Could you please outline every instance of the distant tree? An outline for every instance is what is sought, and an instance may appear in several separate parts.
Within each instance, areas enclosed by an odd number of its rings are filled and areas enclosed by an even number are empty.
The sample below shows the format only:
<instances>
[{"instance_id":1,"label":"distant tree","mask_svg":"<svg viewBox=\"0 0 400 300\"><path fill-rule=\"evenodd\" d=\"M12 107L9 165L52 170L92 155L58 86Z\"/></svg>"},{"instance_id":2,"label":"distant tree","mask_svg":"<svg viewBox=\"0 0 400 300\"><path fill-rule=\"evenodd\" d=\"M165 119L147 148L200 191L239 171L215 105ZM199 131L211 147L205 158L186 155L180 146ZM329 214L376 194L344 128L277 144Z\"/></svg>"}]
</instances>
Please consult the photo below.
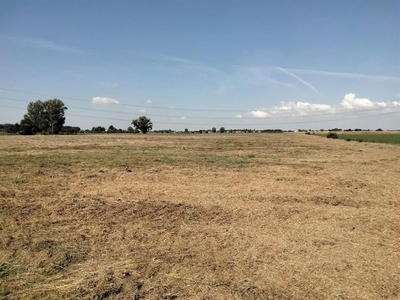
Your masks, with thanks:
<instances>
[{"instance_id":1,"label":"distant tree","mask_svg":"<svg viewBox=\"0 0 400 300\"><path fill-rule=\"evenodd\" d=\"M29 103L27 108L27 112L21 122L20 134L30 134L43 133L58 134L61 130L65 122L65 111L67 108L61 100L57 99L49 99L51 100L44 101L38 100L34 102Z\"/></svg>"},{"instance_id":2,"label":"distant tree","mask_svg":"<svg viewBox=\"0 0 400 300\"><path fill-rule=\"evenodd\" d=\"M150 119L145 116L141 116L138 118L133 120L131 124L138 130L144 134L152 130L153 124Z\"/></svg>"},{"instance_id":3,"label":"distant tree","mask_svg":"<svg viewBox=\"0 0 400 300\"><path fill-rule=\"evenodd\" d=\"M384 131L380 128L379 128L375 131Z\"/></svg>"},{"instance_id":4,"label":"distant tree","mask_svg":"<svg viewBox=\"0 0 400 300\"><path fill-rule=\"evenodd\" d=\"M219 130L220 133L224 133L226 131L225 128L226 127L221 127Z\"/></svg>"},{"instance_id":5,"label":"distant tree","mask_svg":"<svg viewBox=\"0 0 400 300\"><path fill-rule=\"evenodd\" d=\"M60 134L76 134L81 132L81 131L80 127L67 126L63 126L63 127L60 132Z\"/></svg>"},{"instance_id":6,"label":"distant tree","mask_svg":"<svg viewBox=\"0 0 400 300\"><path fill-rule=\"evenodd\" d=\"M106 131L105 127L99 126L95 127L92 127L92 128L91 132L94 133L102 133Z\"/></svg>"},{"instance_id":7,"label":"distant tree","mask_svg":"<svg viewBox=\"0 0 400 300\"><path fill-rule=\"evenodd\" d=\"M213 133L217 133L215 132L217 131L215 127L213 127L212 130Z\"/></svg>"},{"instance_id":8,"label":"distant tree","mask_svg":"<svg viewBox=\"0 0 400 300\"><path fill-rule=\"evenodd\" d=\"M5 132L11 134L19 133L20 129L20 124L18 123L13 124L7 123L5 124L0 124L0 132Z\"/></svg>"},{"instance_id":9,"label":"distant tree","mask_svg":"<svg viewBox=\"0 0 400 300\"><path fill-rule=\"evenodd\" d=\"M185 131L183 132L188 133L189 132L188 128L185 128Z\"/></svg>"},{"instance_id":10,"label":"distant tree","mask_svg":"<svg viewBox=\"0 0 400 300\"><path fill-rule=\"evenodd\" d=\"M110 125L107 131L107 133L116 133L117 131L117 129L112 125Z\"/></svg>"}]
</instances>

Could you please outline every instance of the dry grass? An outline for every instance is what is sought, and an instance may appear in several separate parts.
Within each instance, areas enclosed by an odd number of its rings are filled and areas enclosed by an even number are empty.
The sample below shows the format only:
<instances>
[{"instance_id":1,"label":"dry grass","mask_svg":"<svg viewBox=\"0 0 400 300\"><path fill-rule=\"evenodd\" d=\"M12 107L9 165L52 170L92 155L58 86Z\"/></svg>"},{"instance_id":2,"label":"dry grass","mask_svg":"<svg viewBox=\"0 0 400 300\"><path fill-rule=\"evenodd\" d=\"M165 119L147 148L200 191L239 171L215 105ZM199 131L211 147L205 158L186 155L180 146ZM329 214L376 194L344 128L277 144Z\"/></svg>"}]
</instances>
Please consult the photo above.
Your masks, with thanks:
<instances>
[{"instance_id":1,"label":"dry grass","mask_svg":"<svg viewBox=\"0 0 400 300\"><path fill-rule=\"evenodd\" d=\"M293 133L282 134L145 135L33 136L0 136L0 295L10 299L322 299L399 299L400 295L400 163L400 150L399 146L352 143Z\"/></svg>"}]
</instances>

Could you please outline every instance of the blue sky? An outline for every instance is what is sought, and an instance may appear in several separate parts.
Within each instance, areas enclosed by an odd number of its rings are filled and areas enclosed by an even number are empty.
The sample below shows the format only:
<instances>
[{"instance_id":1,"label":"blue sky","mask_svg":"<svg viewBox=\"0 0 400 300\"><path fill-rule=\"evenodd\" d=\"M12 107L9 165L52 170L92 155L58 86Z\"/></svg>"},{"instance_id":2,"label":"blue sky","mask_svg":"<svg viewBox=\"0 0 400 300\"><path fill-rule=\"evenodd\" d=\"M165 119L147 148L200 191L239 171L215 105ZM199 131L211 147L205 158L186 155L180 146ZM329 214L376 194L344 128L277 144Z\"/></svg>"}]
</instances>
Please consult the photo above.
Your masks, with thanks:
<instances>
[{"instance_id":1,"label":"blue sky","mask_svg":"<svg viewBox=\"0 0 400 300\"><path fill-rule=\"evenodd\" d=\"M27 102L60 97L68 107L66 124L87 128L113 125L118 128L127 128L133 118L144 114L152 119L155 129L208 129L212 127L241 128L280 128L284 129L311 128L375 128L400 129L400 0L370 1L294 1L30 1L4 0L0 2L0 123L19 122L26 110Z\"/></svg>"}]
</instances>

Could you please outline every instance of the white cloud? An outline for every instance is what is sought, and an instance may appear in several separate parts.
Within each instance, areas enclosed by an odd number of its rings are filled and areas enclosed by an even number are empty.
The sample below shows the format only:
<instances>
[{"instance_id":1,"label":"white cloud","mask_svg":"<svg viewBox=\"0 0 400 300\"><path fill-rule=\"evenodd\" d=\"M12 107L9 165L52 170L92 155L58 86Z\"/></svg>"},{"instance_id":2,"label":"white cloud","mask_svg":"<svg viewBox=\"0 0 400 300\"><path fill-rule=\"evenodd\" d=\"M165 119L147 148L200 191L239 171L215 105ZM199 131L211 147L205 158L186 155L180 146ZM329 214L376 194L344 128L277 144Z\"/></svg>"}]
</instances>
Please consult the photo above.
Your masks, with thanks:
<instances>
[{"instance_id":1,"label":"white cloud","mask_svg":"<svg viewBox=\"0 0 400 300\"><path fill-rule=\"evenodd\" d=\"M105 97L93 97L92 99L92 103L101 104L113 104L118 105L119 103L120 102L116 100L111 98Z\"/></svg>"},{"instance_id":2,"label":"white cloud","mask_svg":"<svg viewBox=\"0 0 400 300\"><path fill-rule=\"evenodd\" d=\"M140 112L143 113L147 111L145 109L141 109Z\"/></svg>"},{"instance_id":3,"label":"white cloud","mask_svg":"<svg viewBox=\"0 0 400 300\"><path fill-rule=\"evenodd\" d=\"M154 102L149 99L148 99L144 101L146 102L144 103L148 104L152 104Z\"/></svg>"},{"instance_id":4,"label":"white cloud","mask_svg":"<svg viewBox=\"0 0 400 300\"><path fill-rule=\"evenodd\" d=\"M400 93L398 93L396 94L395 95L396 98L400 98Z\"/></svg>"},{"instance_id":5,"label":"white cloud","mask_svg":"<svg viewBox=\"0 0 400 300\"><path fill-rule=\"evenodd\" d=\"M258 111L251 111L250 113L253 117L260 118L264 118L268 116L268 113L266 111L260 110L256 110Z\"/></svg>"},{"instance_id":6,"label":"white cloud","mask_svg":"<svg viewBox=\"0 0 400 300\"><path fill-rule=\"evenodd\" d=\"M244 117L240 114L236 114L235 117L236 118L242 118Z\"/></svg>"},{"instance_id":7,"label":"white cloud","mask_svg":"<svg viewBox=\"0 0 400 300\"><path fill-rule=\"evenodd\" d=\"M369 100L370 99L362 98L356 98L356 96L354 93L350 93L345 95L344 99L340 102L340 106L348 109L359 108L370 108L374 107L374 103Z\"/></svg>"},{"instance_id":8,"label":"white cloud","mask_svg":"<svg viewBox=\"0 0 400 300\"><path fill-rule=\"evenodd\" d=\"M332 108L330 105L326 104L317 104L305 102L283 102L285 101L281 102L279 106L271 107L273 108L269 109L270 114L275 115L305 115L310 114L316 112L318 113L331 110Z\"/></svg>"},{"instance_id":9,"label":"white cloud","mask_svg":"<svg viewBox=\"0 0 400 300\"><path fill-rule=\"evenodd\" d=\"M184 116L183 116L179 119L184 120L187 118Z\"/></svg>"},{"instance_id":10,"label":"white cloud","mask_svg":"<svg viewBox=\"0 0 400 300\"><path fill-rule=\"evenodd\" d=\"M345 113L353 111L355 113L362 111L374 111L382 109L387 109L400 107L400 101L375 102L365 98L357 98L354 93L347 93L338 105L332 105L320 103L298 102L287 102L283 101L277 106L269 108L261 108L256 111L250 111L250 116L259 118L272 117L279 117L302 116L333 115L339 113Z\"/></svg>"}]
</instances>

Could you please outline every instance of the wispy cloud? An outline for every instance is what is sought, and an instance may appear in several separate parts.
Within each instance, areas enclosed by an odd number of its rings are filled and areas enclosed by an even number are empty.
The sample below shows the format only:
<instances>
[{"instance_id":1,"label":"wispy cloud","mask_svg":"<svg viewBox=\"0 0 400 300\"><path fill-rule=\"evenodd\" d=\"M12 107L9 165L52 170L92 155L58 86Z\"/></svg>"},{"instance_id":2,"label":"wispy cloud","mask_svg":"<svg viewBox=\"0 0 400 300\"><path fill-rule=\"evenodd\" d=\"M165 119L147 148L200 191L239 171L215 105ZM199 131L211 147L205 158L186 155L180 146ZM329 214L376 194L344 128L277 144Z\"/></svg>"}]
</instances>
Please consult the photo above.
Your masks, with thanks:
<instances>
[{"instance_id":1,"label":"wispy cloud","mask_svg":"<svg viewBox=\"0 0 400 300\"><path fill-rule=\"evenodd\" d=\"M151 104L154 102L152 100L148 99L146 101L145 99L145 104Z\"/></svg>"},{"instance_id":2,"label":"wispy cloud","mask_svg":"<svg viewBox=\"0 0 400 300\"><path fill-rule=\"evenodd\" d=\"M268 68L254 67L239 67L237 71L238 71L242 83L249 83L255 85L263 85L267 83L270 83L283 86L286 87L295 88L296 86L290 83L289 83L271 78L271 72Z\"/></svg>"},{"instance_id":3,"label":"wispy cloud","mask_svg":"<svg viewBox=\"0 0 400 300\"><path fill-rule=\"evenodd\" d=\"M110 83L102 82L101 84L104 88L109 89L115 89L119 87L119 84L115 83Z\"/></svg>"},{"instance_id":4,"label":"wispy cloud","mask_svg":"<svg viewBox=\"0 0 400 300\"><path fill-rule=\"evenodd\" d=\"M17 37L4 36L0 36L0 39L4 40L17 45L24 47L25 47L50 50L64 52L70 52L82 54L89 54L89 53L70 47L53 42L53 41L35 38L25 37L15 36Z\"/></svg>"},{"instance_id":5,"label":"wispy cloud","mask_svg":"<svg viewBox=\"0 0 400 300\"><path fill-rule=\"evenodd\" d=\"M240 114L236 114L235 117L236 118L240 119L244 117Z\"/></svg>"},{"instance_id":6,"label":"wispy cloud","mask_svg":"<svg viewBox=\"0 0 400 300\"><path fill-rule=\"evenodd\" d=\"M161 54L161 57L167 61L172 62L178 63L179 65L187 70L198 72L207 73L217 75L221 75L224 73L216 68L208 66L200 62L193 60L185 58L168 55Z\"/></svg>"},{"instance_id":7,"label":"wispy cloud","mask_svg":"<svg viewBox=\"0 0 400 300\"><path fill-rule=\"evenodd\" d=\"M145 109L141 109L140 112L143 113L147 111Z\"/></svg>"},{"instance_id":8,"label":"wispy cloud","mask_svg":"<svg viewBox=\"0 0 400 300\"><path fill-rule=\"evenodd\" d=\"M294 74L288 70L282 68L278 66L276 68L286 74L294 78L312 90L317 93L319 93L317 89L312 85L298 76Z\"/></svg>"},{"instance_id":9,"label":"wispy cloud","mask_svg":"<svg viewBox=\"0 0 400 300\"><path fill-rule=\"evenodd\" d=\"M391 76L375 75L356 73L339 72L323 71L319 70L297 69L286 69L286 71L289 71L293 73L300 74L309 74L323 76L339 77L348 78L353 78L366 80L383 81L391 81L400 82L400 77Z\"/></svg>"},{"instance_id":10,"label":"wispy cloud","mask_svg":"<svg viewBox=\"0 0 400 300\"><path fill-rule=\"evenodd\" d=\"M105 97L93 97L92 99L92 103L99 104L111 104L118 105L119 103L120 102L116 100L111 98Z\"/></svg>"}]
</instances>

